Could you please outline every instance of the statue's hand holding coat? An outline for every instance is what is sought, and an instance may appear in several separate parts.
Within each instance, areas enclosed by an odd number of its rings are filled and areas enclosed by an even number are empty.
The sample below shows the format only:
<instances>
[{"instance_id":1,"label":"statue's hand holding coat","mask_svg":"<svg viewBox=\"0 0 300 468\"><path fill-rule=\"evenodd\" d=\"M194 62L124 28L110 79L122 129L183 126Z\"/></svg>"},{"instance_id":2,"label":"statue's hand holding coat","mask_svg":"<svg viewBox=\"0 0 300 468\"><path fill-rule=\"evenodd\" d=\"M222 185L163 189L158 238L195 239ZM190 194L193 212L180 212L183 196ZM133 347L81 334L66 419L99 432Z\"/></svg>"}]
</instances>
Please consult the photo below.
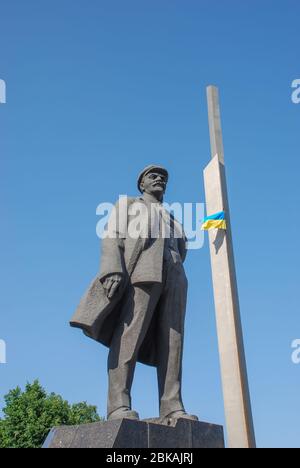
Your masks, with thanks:
<instances>
[{"instance_id":1,"label":"statue's hand holding coat","mask_svg":"<svg viewBox=\"0 0 300 468\"><path fill-rule=\"evenodd\" d=\"M113 297L117 292L121 283L123 278L121 274L117 273L116 274L112 274L107 276L101 281L106 294L108 299L112 299Z\"/></svg>"}]
</instances>

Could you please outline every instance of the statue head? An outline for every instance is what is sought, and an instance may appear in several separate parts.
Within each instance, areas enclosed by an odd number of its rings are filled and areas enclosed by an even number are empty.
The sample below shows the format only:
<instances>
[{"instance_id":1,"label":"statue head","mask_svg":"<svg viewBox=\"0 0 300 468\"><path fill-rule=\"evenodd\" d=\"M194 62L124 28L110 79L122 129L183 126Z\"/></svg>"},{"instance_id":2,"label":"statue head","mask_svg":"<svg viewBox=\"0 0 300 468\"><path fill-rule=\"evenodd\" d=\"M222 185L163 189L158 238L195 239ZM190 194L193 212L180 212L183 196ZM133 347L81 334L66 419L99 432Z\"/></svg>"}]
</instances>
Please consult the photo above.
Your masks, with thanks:
<instances>
[{"instance_id":1,"label":"statue head","mask_svg":"<svg viewBox=\"0 0 300 468\"><path fill-rule=\"evenodd\" d=\"M165 193L168 180L168 171L164 168L160 166L155 165L151 165L146 167L140 174L138 178L138 188L141 193L146 193L153 196L159 200L162 200L164 193Z\"/></svg>"}]
</instances>

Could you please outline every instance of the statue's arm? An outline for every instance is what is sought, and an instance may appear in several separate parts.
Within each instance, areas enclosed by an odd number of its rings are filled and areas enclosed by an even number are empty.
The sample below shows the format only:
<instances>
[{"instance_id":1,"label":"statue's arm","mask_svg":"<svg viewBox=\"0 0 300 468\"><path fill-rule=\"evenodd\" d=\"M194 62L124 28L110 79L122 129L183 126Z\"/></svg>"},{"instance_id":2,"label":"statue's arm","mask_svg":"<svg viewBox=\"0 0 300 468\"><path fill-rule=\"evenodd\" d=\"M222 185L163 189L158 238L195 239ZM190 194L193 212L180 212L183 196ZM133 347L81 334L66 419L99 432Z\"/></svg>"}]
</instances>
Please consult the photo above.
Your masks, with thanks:
<instances>
[{"instance_id":1,"label":"statue's arm","mask_svg":"<svg viewBox=\"0 0 300 468\"><path fill-rule=\"evenodd\" d=\"M101 254L101 261L99 278L106 292L108 298L111 299L116 292L125 276L126 270L124 256L125 245L124 238L124 234L119 225L119 213L120 209L125 209L117 202L111 214L107 227L107 231L108 235L102 239Z\"/></svg>"},{"instance_id":2,"label":"statue's arm","mask_svg":"<svg viewBox=\"0 0 300 468\"><path fill-rule=\"evenodd\" d=\"M125 273L124 250L124 241L119 239L107 238L102 240L101 253L101 258L100 271L99 278L101 282L108 276L115 274L123 276Z\"/></svg>"}]
</instances>

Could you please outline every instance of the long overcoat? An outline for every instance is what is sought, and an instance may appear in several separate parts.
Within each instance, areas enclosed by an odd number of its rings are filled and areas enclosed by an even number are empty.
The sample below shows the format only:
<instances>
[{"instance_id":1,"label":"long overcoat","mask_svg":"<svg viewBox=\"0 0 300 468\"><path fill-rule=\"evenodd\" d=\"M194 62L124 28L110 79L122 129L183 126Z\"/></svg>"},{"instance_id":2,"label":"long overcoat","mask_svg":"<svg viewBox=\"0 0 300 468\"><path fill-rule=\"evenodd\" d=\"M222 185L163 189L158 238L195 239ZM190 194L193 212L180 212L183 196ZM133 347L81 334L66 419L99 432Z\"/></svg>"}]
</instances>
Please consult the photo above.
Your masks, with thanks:
<instances>
[{"instance_id":1,"label":"long overcoat","mask_svg":"<svg viewBox=\"0 0 300 468\"><path fill-rule=\"evenodd\" d=\"M151 212L149 204L142 197L137 198L127 198L126 204L118 202L115 206L109 221L107 231L110 235L102 239L102 248L100 272L93 280L81 300L70 322L70 326L82 329L87 336L109 347L117 324L119 319L122 306L122 298L129 284L162 282L163 259L165 240L162 236L152 237L153 233L151 229ZM139 350L138 361L153 366L157 364L156 347L156 335L153 321ZM122 282L117 292L110 301L107 297L102 282L105 277L118 272L122 277ZM177 246L183 262L186 255L186 239L181 225L171 215L171 229L174 234L174 225L177 230L182 232L182 237L177 237ZM139 222L144 223L145 230L133 236L132 225L139 211Z\"/></svg>"}]
</instances>

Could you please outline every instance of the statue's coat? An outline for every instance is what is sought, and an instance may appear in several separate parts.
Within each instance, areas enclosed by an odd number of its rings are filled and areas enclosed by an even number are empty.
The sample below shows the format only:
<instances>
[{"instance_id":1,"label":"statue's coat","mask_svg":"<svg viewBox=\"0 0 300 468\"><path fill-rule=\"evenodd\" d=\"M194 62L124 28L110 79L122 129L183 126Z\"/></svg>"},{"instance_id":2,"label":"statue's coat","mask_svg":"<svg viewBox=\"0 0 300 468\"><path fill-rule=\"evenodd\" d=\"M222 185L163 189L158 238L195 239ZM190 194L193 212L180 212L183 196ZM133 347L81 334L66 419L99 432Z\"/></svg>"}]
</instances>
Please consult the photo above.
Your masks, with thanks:
<instances>
[{"instance_id":1,"label":"statue's coat","mask_svg":"<svg viewBox=\"0 0 300 468\"><path fill-rule=\"evenodd\" d=\"M81 328L86 335L109 347L119 317L122 304L122 297L129 281L133 284L144 283L162 282L164 244L165 240L161 237L151 239L151 224L149 220L147 234L143 237L132 238L119 224L110 226L110 231L115 231L115 238L108 237L102 240L101 271L92 282L82 299L70 323L74 327ZM156 340L155 331L152 324L139 350L138 361L146 364L155 366L157 361L156 354ZM106 276L115 273L122 274L123 280L116 295L109 301L101 282ZM134 216L135 208L149 206L141 196L140 198L127 198L128 204L125 220L129 223ZM186 239L182 230L182 238L177 239L181 258L183 262L186 255ZM115 205L116 215L119 220L120 209L124 221L124 209L119 202ZM179 224L171 215L171 228ZM149 209L147 216L151 213Z\"/></svg>"}]
</instances>

